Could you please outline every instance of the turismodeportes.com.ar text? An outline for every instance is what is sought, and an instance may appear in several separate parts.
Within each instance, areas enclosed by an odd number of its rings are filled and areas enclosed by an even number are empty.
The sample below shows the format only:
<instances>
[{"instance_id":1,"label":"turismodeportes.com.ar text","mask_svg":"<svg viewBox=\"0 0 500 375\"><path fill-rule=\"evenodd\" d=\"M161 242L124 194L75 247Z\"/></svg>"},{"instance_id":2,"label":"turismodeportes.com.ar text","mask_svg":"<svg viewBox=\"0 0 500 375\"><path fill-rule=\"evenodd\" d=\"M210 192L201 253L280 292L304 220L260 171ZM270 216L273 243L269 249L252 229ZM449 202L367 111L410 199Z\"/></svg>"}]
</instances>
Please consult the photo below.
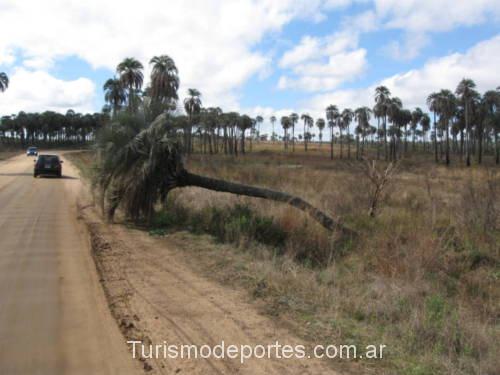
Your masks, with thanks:
<instances>
[{"instance_id":1,"label":"turismodeportes.com.ar text","mask_svg":"<svg viewBox=\"0 0 500 375\"><path fill-rule=\"evenodd\" d=\"M158 344L146 344L141 341L130 340L126 343L130 345L133 358L158 359L224 359L237 360L242 363L253 358L258 359L311 359L315 358L342 359L350 360L355 359L382 359L386 348L385 344L376 344L359 347L355 345L342 344L316 345L311 347L304 345L294 345L282 344L277 341L271 344L260 345L234 344L229 344L223 341L216 345L170 344L165 341Z\"/></svg>"}]
</instances>

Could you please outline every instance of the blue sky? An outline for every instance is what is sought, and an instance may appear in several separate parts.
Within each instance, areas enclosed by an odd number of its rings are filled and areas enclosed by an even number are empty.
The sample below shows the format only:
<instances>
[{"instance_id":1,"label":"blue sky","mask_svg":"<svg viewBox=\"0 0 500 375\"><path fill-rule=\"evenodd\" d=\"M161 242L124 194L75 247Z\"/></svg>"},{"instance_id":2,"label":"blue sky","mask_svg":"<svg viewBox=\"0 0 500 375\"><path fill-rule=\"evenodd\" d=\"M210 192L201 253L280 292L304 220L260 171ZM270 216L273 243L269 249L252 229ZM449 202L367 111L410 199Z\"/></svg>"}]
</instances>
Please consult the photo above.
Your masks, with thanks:
<instances>
[{"instance_id":1,"label":"blue sky","mask_svg":"<svg viewBox=\"0 0 500 375\"><path fill-rule=\"evenodd\" d=\"M125 1L87 1L83 3L49 0L45 2L4 0L0 4L3 19L0 25L0 46L0 70L8 73L11 79L10 87L0 98L0 114L50 109L64 112L69 106L79 111L99 111L103 104L102 86L105 80L113 75L116 64L126 56L135 56L146 66L145 76L149 75L148 61L153 55L167 54L173 57L180 71L182 97L188 87L196 87L202 92L204 104L266 117L295 112L310 112L314 117L322 116L326 105L332 103L342 108L372 104L372 89L379 84L384 84L409 107L424 106L426 94L445 86L453 90L458 81L465 76L475 79L481 91L500 86L497 70L500 63L500 0L457 1L447 0L217 0L172 1L146 0L139 11Z\"/></svg>"}]
</instances>

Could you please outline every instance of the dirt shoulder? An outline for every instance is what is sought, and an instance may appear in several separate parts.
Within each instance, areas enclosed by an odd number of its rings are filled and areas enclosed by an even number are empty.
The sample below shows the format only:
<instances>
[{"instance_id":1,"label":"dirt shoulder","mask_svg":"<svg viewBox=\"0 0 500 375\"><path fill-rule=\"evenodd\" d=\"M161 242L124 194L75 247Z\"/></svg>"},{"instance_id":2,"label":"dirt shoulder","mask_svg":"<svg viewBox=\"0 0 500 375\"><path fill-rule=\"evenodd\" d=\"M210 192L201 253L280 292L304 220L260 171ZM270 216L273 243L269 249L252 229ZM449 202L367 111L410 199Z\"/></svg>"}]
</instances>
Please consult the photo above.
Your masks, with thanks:
<instances>
[{"instance_id":1,"label":"dirt shoulder","mask_svg":"<svg viewBox=\"0 0 500 375\"><path fill-rule=\"evenodd\" d=\"M248 293L214 281L200 274L192 264L197 262L192 252L185 252L180 245L183 240L183 233L157 238L147 233L116 224L110 225L103 223L93 206L81 205L79 218L85 222L91 235L93 254L112 313L127 340L137 340L147 344L192 345L207 345L214 346L223 342L227 345L270 345L277 341L281 344L294 346L304 344L299 339L259 312L259 308L251 303ZM142 359L144 371L154 374L181 373L196 374L214 373L219 374L314 374L337 373L323 361L315 359L249 359L242 364L240 359ZM203 245L193 243L201 252ZM213 246L207 241L205 246Z\"/></svg>"}]
</instances>

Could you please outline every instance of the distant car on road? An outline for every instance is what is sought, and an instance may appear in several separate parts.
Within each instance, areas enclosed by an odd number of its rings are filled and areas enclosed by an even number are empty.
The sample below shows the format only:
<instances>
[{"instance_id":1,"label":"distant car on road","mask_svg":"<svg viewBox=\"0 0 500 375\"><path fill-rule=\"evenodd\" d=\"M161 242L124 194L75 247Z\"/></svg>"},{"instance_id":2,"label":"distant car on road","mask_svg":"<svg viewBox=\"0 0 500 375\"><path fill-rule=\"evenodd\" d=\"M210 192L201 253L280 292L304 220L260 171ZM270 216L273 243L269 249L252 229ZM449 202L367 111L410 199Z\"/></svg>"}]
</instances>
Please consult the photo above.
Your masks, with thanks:
<instances>
[{"instance_id":1,"label":"distant car on road","mask_svg":"<svg viewBox=\"0 0 500 375\"><path fill-rule=\"evenodd\" d=\"M29 156L36 156L38 155L38 151L37 147L29 147L27 150L26 155Z\"/></svg>"},{"instance_id":2,"label":"distant car on road","mask_svg":"<svg viewBox=\"0 0 500 375\"><path fill-rule=\"evenodd\" d=\"M51 175L59 177L63 176L62 175L62 165L63 161L59 157L58 155L39 155L35 162L34 171L34 177L45 175Z\"/></svg>"}]
</instances>

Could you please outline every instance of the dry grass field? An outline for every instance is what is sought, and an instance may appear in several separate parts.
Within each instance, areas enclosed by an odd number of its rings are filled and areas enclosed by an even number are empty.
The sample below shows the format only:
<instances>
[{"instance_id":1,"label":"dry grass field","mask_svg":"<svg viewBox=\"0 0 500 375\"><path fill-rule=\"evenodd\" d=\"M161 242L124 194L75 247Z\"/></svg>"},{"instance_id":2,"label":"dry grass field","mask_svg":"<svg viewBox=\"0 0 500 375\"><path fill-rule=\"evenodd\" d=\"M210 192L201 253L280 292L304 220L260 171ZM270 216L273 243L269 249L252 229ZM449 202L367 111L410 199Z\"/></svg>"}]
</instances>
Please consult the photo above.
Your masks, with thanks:
<instances>
[{"instance_id":1,"label":"dry grass field","mask_svg":"<svg viewBox=\"0 0 500 375\"><path fill-rule=\"evenodd\" d=\"M193 188L175 189L164 207L160 207L149 230L151 235L171 235L193 259L193 267L222 283L245 289L262 306L261 310L312 343L385 344L389 348L384 360L333 364L360 373L377 373L419 375L430 374L499 374L500 257L500 172L494 167L437 166L430 160L403 160L381 196L376 217L368 216L373 186L358 162L328 158L329 150L326 144L319 150L316 144L306 155L299 144L294 152L284 153L279 145L253 144L253 152L235 158L222 155L192 155L187 162L188 170L205 175L281 190L303 197L316 206L337 217L360 234L348 241L335 237L297 210L286 205ZM92 154L84 153L72 156L84 170L92 164ZM376 168L385 169L381 161Z\"/></svg>"}]
</instances>

